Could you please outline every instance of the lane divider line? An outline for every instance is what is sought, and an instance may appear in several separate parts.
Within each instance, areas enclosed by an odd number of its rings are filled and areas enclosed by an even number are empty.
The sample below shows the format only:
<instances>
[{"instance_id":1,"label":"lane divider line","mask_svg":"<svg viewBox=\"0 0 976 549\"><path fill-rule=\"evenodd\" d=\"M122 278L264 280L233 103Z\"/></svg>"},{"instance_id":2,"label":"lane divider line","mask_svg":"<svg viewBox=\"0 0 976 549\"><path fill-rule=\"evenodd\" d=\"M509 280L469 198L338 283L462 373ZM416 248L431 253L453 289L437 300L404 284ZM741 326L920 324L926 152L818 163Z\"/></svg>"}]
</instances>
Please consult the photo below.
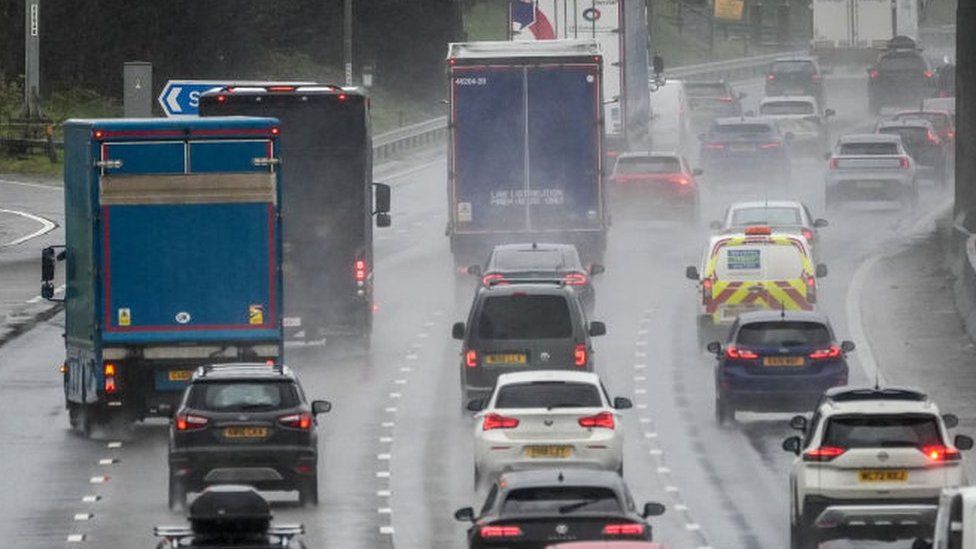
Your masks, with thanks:
<instances>
[{"instance_id":1,"label":"lane divider line","mask_svg":"<svg viewBox=\"0 0 976 549\"><path fill-rule=\"evenodd\" d=\"M58 225L54 222L42 217L27 212L0 208L0 212L7 213L20 216L41 224L41 228L29 234L5 243L0 243L0 248L15 246L32 239L43 235L55 229Z\"/></svg>"}]
</instances>

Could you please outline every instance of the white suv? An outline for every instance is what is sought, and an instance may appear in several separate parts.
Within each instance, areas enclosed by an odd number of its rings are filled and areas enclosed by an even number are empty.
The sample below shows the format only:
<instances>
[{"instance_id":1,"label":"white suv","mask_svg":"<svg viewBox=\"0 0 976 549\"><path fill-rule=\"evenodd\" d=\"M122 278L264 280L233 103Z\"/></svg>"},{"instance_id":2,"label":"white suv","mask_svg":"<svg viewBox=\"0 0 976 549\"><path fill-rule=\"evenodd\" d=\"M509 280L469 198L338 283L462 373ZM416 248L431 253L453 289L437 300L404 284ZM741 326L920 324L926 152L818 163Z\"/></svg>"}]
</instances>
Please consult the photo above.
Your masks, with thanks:
<instances>
[{"instance_id":1,"label":"white suv","mask_svg":"<svg viewBox=\"0 0 976 549\"><path fill-rule=\"evenodd\" d=\"M805 432L803 438L796 436L784 440L783 449L797 454L790 475L791 505L791 548L816 548L820 542L835 539L897 540L931 535L941 489L967 483L959 450L969 450L974 443L970 437L959 435L951 443L948 430L958 423L956 416L940 414L936 405L921 392L895 388L847 388L829 389L822 398L809 422L803 415L791 419L792 428Z\"/></svg>"},{"instance_id":2,"label":"white suv","mask_svg":"<svg viewBox=\"0 0 976 549\"><path fill-rule=\"evenodd\" d=\"M475 440L475 489L484 480L489 480L506 471L543 467L584 466L623 473L623 427L619 411L631 407L631 402L625 398L610 399L596 373L550 370L501 374L489 399L470 401L467 408L477 412L474 430Z\"/></svg>"}]
</instances>

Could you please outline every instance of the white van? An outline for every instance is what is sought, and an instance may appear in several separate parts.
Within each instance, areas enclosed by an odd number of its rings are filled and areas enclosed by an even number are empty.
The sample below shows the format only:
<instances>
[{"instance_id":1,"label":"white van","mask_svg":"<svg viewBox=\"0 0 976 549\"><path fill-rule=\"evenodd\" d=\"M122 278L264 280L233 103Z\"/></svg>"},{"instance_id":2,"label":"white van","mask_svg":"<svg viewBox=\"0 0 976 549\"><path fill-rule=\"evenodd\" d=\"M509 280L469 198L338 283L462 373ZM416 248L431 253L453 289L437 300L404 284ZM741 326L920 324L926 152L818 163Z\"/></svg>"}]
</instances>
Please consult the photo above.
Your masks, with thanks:
<instances>
[{"instance_id":1,"label":"white van","mask_svg":"<svg viewBox=\"0 0 976 549\"><path fill-rule=\"evenodd\" d=\"M967 487L949 488L943 490L940 497L934 532L934 539L930 541L921 539L916 539L911 549L976 549L976 485Z\"/></svg>"}]
</instances>

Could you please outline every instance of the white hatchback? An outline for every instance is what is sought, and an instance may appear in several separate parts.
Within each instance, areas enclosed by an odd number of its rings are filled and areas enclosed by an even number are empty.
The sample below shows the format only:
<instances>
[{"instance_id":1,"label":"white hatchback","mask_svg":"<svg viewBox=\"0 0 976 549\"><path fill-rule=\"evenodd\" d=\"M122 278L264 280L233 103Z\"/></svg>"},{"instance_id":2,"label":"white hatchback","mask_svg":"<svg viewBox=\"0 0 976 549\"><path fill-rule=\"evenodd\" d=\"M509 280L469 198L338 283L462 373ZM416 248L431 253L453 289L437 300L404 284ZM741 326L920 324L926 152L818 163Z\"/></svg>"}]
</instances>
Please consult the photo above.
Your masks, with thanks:
<instances>
[{"instance_id":1,"label":"white hatchback","mask_svg":"<svg viewBox=\"0 0 976 549\"><path fill-rule=\"evenodd\" d=\"M569 371L529 371L500 375L489 398L470 401L467 408L475 412L475 489L485 480L489 480L506 471L543 467L581 466L623 472L623 429L620 411L631 407L631 400L619 397L611 400L598 375L594 373Z\"/></svg>"}]
</instances>

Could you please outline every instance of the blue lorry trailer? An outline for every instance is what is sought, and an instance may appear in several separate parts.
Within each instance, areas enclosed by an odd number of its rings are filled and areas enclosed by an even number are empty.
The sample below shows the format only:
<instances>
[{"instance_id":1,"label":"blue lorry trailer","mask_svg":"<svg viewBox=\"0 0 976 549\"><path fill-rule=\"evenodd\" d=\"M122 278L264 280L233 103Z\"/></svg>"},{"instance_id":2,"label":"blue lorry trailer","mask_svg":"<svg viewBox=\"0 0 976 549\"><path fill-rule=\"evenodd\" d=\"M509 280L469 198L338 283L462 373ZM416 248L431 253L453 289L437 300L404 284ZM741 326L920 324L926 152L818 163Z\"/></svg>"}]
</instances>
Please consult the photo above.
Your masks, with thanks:
<instances>
[{"instance_id":1,"label":"blue lorry trailer","mask_svg":"<svg viewBox=\"0 0 976 549\"><path fill-rule=\"evenodd\" d=\"M65 123L65 200L66 246L45 249L42 255L42 294L52 299L55 262L66 260L64 392L71 425L87 433L101 425L170 414L195 367L207 363L282 360L281 180L279 170L278 120L269 118L228 117L199 119L142 119L70 120Z\"/></svg>"},{"instance_id":2,"label":"blue lorry trailer","mask_svg":"<svg viewBox=\"0 0 976 549\"><path fill-rule=\"evenodd\" d=\"M493 245L508 242L540 241L574 243L586 261L602 259L609 224L603 182L604 152L604 126L601 84L602 58L599 45L594 41L550 40L543 41L451 43L448 59L450 110L448 157L448 234L457 266L482 261Z\"/></svg>"}]
</instances>

